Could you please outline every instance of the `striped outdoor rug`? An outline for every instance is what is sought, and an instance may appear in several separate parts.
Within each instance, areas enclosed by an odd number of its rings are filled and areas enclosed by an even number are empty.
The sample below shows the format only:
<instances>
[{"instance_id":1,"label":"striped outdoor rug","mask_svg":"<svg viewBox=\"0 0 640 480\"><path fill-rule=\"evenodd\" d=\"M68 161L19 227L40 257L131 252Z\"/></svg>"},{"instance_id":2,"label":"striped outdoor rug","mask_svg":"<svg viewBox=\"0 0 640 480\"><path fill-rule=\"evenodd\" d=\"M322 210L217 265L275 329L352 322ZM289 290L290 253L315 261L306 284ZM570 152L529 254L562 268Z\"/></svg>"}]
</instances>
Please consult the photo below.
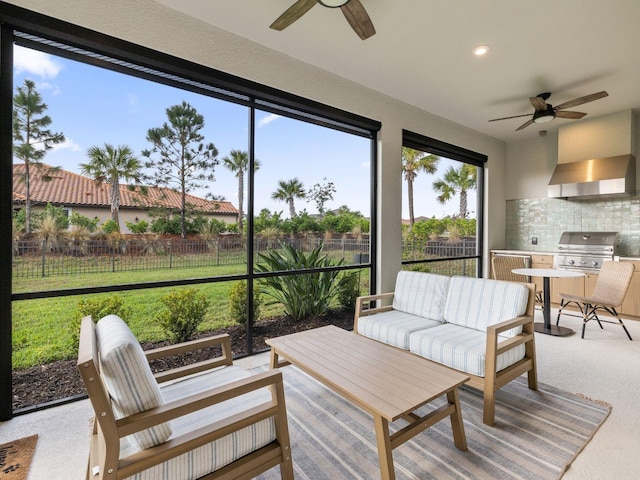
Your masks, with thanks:
<instances>
[{"instance_id":1,"label":"striped outdoor rug","mask_svg":"<svg viewBox=\"0 0 640 480\"><path fill-rule=\"evenodd\" d=\"M527 389L526 379L522 378L508 384L497 393L496 426L491 428L482 423L482 398L481 393L466 387L460 390L461 406L468 446L467 453L454 448L449 420L442 421L393 451L397 480L458 479L555 479L560 477L609 415L610 407L546 385L540 385L538 392ZM371 416L293 366L282 368L285 381L286 398L296 480L380 479L374 428ZM279 479L279 469L275 468L256 478L263 480ZM399 420L392 430L400 429L405 423Z\"/></svg>"}]
</instances>

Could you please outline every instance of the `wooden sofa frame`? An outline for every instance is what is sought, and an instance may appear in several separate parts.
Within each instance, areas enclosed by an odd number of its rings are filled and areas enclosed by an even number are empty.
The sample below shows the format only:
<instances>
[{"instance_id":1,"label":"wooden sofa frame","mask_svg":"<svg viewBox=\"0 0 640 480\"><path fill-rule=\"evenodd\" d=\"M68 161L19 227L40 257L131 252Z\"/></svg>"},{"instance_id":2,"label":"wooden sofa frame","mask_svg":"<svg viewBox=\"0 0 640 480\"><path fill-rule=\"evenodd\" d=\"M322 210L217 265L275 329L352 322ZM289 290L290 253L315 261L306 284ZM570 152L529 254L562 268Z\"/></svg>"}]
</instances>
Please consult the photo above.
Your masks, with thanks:
<instances>
[{"instance_id":1,"label":"wooden sofa frame","mask_svg":"<svg viewBox=\"0 0 640 480\"><path fill-rule=\"evenodd\" d=\"M207 390L193 396L171 402L144 412L118 419L114 415L109 394L100 375L99 355L94 323L90 317L84 317L81 324L78 366L95 414L86 479L122 479L159 464L267 418L274 417L276 430L276 440L265 446L202 478L207 479L250 479L279 464L282 479L294 479L282 376L277 370L260 373L224 386ZM136 453L126 458L119 458L121 438L131 434L264 387L269 387L272 395L271 401L241 413ZM155 374L156 380L160 383L233 363L229 336L225 334L146 351L148 361L204 348L214 345L221 345L222 356Z\"/></svg>"},{"instance_id":2,"label":"wooden sofa frame","mask_svg":"<svg viewBox=\"0 0 640 480\"><path fill-rule=\"evenodd\" d=\"M483 422L488 425L493 426L495 422L495 397L496 391L516 378L526 373L528 378L528 387L533 390L538 389L534 331L535 284L525 283L529 290L529 295L525 315L508 320L489 326L487 330L485 368L485 378L463 372L471 378L466 384L483 392ZM360 317L393 310L392 304L376 307L374 302L385 300L389 302L393 301L394 292L357 297L354 321L354 332L358 333L358 321ZM504 352L523 344L525 345L525 357L518 362L498 372L496 371L497 357ZM519 326L523 328L519 335L498 342L498 334ZM443 365L453 370L451 366ZM426 361L433 361L422 357Z\"/></svg>"}]
</instances>

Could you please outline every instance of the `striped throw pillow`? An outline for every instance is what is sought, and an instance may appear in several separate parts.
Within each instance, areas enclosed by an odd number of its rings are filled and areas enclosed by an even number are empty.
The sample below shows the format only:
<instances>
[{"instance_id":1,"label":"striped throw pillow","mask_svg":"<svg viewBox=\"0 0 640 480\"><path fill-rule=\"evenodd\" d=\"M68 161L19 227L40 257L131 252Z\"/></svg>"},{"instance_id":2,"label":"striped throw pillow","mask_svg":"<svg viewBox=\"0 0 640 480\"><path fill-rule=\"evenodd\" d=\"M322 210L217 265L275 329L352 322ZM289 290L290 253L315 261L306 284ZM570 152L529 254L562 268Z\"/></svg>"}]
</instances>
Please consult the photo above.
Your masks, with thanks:
<instances>
[{"instance_id":1,"label":"striped throw pillow","mask_svg":"<svg viewBox=\"0 0 640 480\"><path fill-rule=\"evenodd\" d=\"M119 317L115 315L108 315L100 320L96 326L96 331L101 364L101 373L108 391L112 399L114 411L117 418L129 416L165 404L159 387L152 373L141 346L125 322ZM169 424L165 423L136 433L131 435L130 441L139 450L143 450L164 442L171 436L172 430Z\"/></svg>"}]
</instances>

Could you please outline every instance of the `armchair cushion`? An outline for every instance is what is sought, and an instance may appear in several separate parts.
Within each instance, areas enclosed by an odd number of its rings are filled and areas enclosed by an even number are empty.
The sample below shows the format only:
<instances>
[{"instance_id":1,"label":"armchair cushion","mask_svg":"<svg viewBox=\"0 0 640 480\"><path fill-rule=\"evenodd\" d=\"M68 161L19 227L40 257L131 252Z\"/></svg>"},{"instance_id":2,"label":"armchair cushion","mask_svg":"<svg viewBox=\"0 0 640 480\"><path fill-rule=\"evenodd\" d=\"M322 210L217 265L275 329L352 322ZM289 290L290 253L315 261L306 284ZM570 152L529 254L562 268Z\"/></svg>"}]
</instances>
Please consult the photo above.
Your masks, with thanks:
<instances>
[{"instance_id":1,"label":"armchair cushion","mask_svg":"<svg viewBox=\"0 0 640 480\"><path fill-rule=\"evenodd\" d=\"M150 368L141 346L125 322L119 317L115 315L108 315L100 320L96 326L96 334L100 356L101 373L110 396L112 400L114 412L117 418L121 418L145 411L164 404L163 396ZM170 437L172 430L170 424L164 423L136 433L129 436L129 441L138 451L163 443Z\"/></svg>"},{"instance_id":2,"label":"armchair cushion","mask_svg":"<svg viewBox=\"0 0 640 480\"><path fill-rule=\"evenodd\" d=\"M449 323L413 333L410 340L410 351L425 358L467 373L481 377L485 377L485 365L487 334L482 331ZM496 371L500 371L524 358L525 354L525 345L521 344L497 356ZM505 336L498 335L498 342L509 339Z\"/></svg>"},{"instance_id":3,"label":"armchair cushion","mask_svg":"<svg viewBox=\"0 0 640 480\"><path fill-rule=\"evenodd\" d=\"M396 283L393 301L393 309L434 320L442 322L444 315L444 309L446 301L450 277L441 275L432 274L426 275L420 272L400 271L396 278Z\"/></svg>"},{"instance_id":4,"label":"armchair cushion","mask_svg":"<svg viewBox=\"0 0 640 480\"><path fill-rule=\"evenodd\" d=\"M525 314L529 295L529 290L526 285L517 283L459 276L451 277L449 293L446 301L444 318L446 322L486 332L487 327ZM500 334L507 337L512 337L521 333L523 327L518 327Z\"/></svg>"},{"instance_id":5,"label":"armchair cushion","mask_svg":"<svg viewBox=\"0 0 640 480\"><path fill-rule=\"evenodd\" d=\"M185 478L198 478L217 470L246 455L268 444L277 438L274 417L270 417L226 436L127 478L134 480L148 480L162 478L170 479ZM172 420L174 436L182 435L218 421L224 421L237 414L272 400L271 394L266 387ZM251 373L238 366L231 365L194 375L161 385L162 394L167 402L189 397L206 390L213 389L251 376ZM124 458L136 452L131 442L123 441L121 445L120 458Z\"/></svg>"}]
</instances>

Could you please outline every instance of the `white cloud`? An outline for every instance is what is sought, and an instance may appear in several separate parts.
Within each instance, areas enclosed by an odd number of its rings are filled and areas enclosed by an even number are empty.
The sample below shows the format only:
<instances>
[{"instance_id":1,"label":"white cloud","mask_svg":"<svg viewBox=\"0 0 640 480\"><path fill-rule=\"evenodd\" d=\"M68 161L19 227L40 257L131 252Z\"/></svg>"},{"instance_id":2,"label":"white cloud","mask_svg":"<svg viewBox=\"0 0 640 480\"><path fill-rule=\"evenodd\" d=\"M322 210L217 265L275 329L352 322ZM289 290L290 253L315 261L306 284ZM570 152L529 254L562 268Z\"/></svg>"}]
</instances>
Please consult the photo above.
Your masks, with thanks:
<instances>
[{"instance_id":1,"label":"white cloud","mask_svg":"<svg viewBox=\"0 0 640 480\"><path fill-rule=\"evenodd\" d=\"M265 126L270 123L279 118L280 118L280 115L275 114L271 114L259 120L258 124L258 128Z\"/></svg>"},{"instance_id":2,"label":"white cloud","mask_svg":"<svg viewBox=\"0 0 640 480\"><path fill-rule=\"evenodd\" d=\"M37 82L37 88L39 91L43 91L47 90L51 91L53 95L58 95L61 91L59 87L55 85L48 82Z\"/></svg>"},{"instance_id":3,"label":"white cloud","mask_svg":"<svg viewBox=\"0 0 640 480\"><path fill-rule=\"evenodd\" d=\"M76 143L72 140L66 137L65 141L59 144L53 145L52 150L69 150L73 152L78 152L82 151L82 149L80 145Z\"/></svg>"},{"instance_id":4,"label":"white cloud","mask_svg":"<svg viewBox=\"0 0 640 480\"><path fill-rule=\"evenodd\" d=\"M370 162L366 161L368 162L363 162L362 161L361 166L364 168L368 169L370 166Z\"/></svg>"},{"instance_id":5,"label":"white cloud","mask_svg":"<svg viewBox=\"0 0 640 480\"><path fill-rule=\"evenodd\" d=\"M55 61L52 56L48 54L18 46L14 46L14 69L16 74L20 74L24 72L44 78L55 78L63 67Z\"/></svg>"}]
</instances>

